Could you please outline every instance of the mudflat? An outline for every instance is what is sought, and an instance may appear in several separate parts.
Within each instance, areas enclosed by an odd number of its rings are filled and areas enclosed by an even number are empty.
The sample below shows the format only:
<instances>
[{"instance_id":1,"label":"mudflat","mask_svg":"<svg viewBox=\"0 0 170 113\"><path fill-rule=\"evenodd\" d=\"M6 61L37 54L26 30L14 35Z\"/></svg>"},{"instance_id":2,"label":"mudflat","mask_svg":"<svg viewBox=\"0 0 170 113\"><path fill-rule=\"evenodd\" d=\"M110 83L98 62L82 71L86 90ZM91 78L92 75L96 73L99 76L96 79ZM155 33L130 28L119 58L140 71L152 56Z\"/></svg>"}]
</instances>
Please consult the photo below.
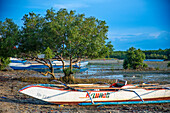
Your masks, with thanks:
<instances>
[{"instance_id":1,"label":"mudflat","mask_svg":"<svg viewBox=\"0 0 170 113\"><path fill-rule=\"evenodd\" d=\"M18 79L20 77L28 77L32 75L33 74L38 74L37 72L31 71L0 71L0 113L48 113L63 113L74 112L85 113L89 112L96 113L96 112L103 113L110 113L108 112L116 113L135 112L141 113L146 112L170 112L170 103L162 104L157 104L137 105L128 105L100 106L88 106L68 105L57 105L49 103L30 97L25 95L18 92L18 90L27 85L32 84L28 82L23 82Z\"/></svg>"}]
</instances>

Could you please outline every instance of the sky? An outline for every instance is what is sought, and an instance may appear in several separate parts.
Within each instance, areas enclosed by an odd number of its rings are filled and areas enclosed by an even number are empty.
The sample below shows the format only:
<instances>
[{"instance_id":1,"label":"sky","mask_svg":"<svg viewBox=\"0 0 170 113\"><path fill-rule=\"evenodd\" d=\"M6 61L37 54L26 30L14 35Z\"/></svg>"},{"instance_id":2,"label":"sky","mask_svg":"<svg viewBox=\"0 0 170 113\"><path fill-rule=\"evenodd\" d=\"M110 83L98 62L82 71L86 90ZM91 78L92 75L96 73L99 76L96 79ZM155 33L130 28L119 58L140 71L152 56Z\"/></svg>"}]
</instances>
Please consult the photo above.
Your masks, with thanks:
<instances>
[{"instance_id":1,"label":"sky","mask_svg":"<svg viewBox=\"0 0 170 113\"><path fill-rule=\"evenodd\" d=\"M106 21L108 27L109 25L109 30L107 34L108 36L108 41L111 41L116 51L120 50L125 51L131 47L134 47L138 49L145 50L149 50L166 49L170 48L170 0L0 0L0 21L5 21L5 18L9 18L13 20L20 28L23 24L22 17L30 12L33 12L37 14L41 14L43 17L46 13L46 10L52 8L56 10L56 12L61 8L65 8L69 11L71 10L75 10L77 14L85 14L85 17L89 17L92 16L101 20Z\"/></svg>"}]
</instances>

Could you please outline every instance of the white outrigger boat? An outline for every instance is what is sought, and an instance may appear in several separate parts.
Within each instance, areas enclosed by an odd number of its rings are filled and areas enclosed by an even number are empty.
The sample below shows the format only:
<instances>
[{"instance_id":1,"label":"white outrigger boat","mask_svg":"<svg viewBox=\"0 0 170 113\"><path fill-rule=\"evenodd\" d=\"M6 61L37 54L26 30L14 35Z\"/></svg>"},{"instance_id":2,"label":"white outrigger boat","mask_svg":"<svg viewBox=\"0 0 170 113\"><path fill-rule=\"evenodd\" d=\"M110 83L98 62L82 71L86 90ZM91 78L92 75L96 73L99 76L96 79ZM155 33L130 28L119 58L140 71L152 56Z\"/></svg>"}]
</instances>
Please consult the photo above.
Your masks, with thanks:
<instances>
[{"instance_id":1,"label":"white outrigger boat","mask_svg":"<svg viewBox=\"0 0 170 113\"><path fill-rule=\"evenodd\" d=\"M42 64L35 61L30 62L32 61L27 62L27 60L20 59L16 58L10 58L11 62L9 65L12 69L17 70L35 70L35 71L39 70L43 71L43 68L45 72L47 68L48 69L49 69L48 67ZM52 62L52 63L54 70L55 70L59 71L57 70L62 69L63 65L61 61L55 60L53 61ZM84 68L88 63L88 61L81 61L83 62L79 62L74 65L73 66L73 67L78 68ZM64 61L65 63L65 67L69 67L70 65L70 63L66 61Z\"/></svg>"},{"instance_id":2,"label":"white outrigger boat","mask_svg":"<svg viewBox=\"0 0 170 113\"><path fill-rule=\"evenodd\" d=\"M156 86L146 85L131 85L127 84L127 81L123 82L123 83L118 81L117 82L111 85L107 85L107 84L103 85L99 84L74 84L66 85L62 83L60 84L40 84L30 85L25 87L18 91L20 92L38 99L52 103L59 104L67 104L88 105L104 105L125 104L137 104L158 103L170 103L170 92L169 88Z\"/></svg>"}]
</instances>

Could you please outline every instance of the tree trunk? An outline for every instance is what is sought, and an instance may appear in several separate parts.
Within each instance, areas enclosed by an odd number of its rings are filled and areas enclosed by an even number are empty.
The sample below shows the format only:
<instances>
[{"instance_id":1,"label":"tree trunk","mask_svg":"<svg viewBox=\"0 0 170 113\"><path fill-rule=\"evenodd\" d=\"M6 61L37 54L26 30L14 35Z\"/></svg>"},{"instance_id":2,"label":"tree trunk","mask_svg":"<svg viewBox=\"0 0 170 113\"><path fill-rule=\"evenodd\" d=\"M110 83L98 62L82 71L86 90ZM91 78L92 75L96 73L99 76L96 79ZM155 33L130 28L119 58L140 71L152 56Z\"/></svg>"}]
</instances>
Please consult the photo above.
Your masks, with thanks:
<instances>
[{"instance_id":1,"label":"tree trunk","mask_svg":"<svg viewBox=\"0 0 170 113\"><path fill-rule=\"evenodd\" d=\"M62 57L58 55L58 57L60 60L58 61L61 61L63 66L62 68L64 71L65 67L65 63Z\"/></svg>"},{"instance_id":2,"label":"tree trunk","mask_svg":"<svg viewBox=\"0 0 170 113\"><path fill-rule=\"evenodd\" d=\"M69 76L71 76L72 72L72 57L70 55L70 72Z\"/></svg>"},{"instance_id":3,"label":"tree trunk","mask_svg":"<svg viewBox=\"0 0 170 113\"><path fill-rule=\"evenodd\" d=\"M62 58L62 62L63 66L62 68L64 71L65 67L65 63L63 59Z\"/></svg>"},{"instance_id":4,"label":"tree trunk","mask_svg":"<svg viewBox=\"0 0 170 113\"><path fill-rule=\"evenodd\" d=\"M51 72L51 74L53 77L53 79L56 79L54 72L54 69L50 59L49 58L50 67L49 68Z\"/></svg>"}]
</instances>

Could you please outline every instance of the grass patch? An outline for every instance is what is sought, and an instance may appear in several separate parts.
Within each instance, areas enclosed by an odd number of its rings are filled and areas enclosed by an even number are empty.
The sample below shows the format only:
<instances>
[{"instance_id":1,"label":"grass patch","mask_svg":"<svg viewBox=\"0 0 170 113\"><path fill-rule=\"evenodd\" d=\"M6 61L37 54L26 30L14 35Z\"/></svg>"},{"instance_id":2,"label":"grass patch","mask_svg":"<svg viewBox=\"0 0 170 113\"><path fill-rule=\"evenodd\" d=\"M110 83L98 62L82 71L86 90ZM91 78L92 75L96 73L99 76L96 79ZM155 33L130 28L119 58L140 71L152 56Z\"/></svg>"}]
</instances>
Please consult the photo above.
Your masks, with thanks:
<instances>
[{"instance_id":1,"label":"grass patch","mask_svg":"<svg viewBox=\"0 0 170 113\"><path fill-rule=\"evenodd\" d=\"M98 82L111 84L115 83L115 79L100 79L96 78L86 79L75 78L73 79L75 80L68 83L67 83L61 78L56 79L66 84L87 84L96 83ZM59 84L55 82L50 82L54 79L42 77L21 77L16 79L19 81L24 82L25 82L33 84ZM140 81L132 80L128 80L128 84L141 84L145 82L147 81ZM160 82L156 81L149 81L151 82L147 82L152 84L154 83L165 84L169 84L169 82L167 81L158 81Z\"/></svg>"},{"instance_id":2,"label":"grass patch","mask_svg":"<svg viewBox=\"0 0 170 113\"><path fill-rule=\"evenodd\" d=\"M84 84L97 83L98 82L111 84L115 82L115 80L107 79L99 79L95 78L87 79L78 79L77 77L74 81L75 84Z\"/></svg>"},{"instance_id":3,"label":"grass patch","mask_svg":"<svg viewBox=\"0 0 170 113\"><path fill-rule=\"evenodd\" d=\"M56 82L50 82L54 79L42 77L20 77L18 80L22 82L27 82L33 84L41 84L39 83L44 84L56 84ZM87 84L94 83L98 82L111 84L115 82L115 79L111 80L112 79L96 79L98 78L84 79L74 78L74 81L68 83L71 84ZM67 83L62 79L64 78L59 78L56 80L62 81L60 82Z\"/></svg>"},{"instance_id":4,"label":"grass patch","mask_svg":"<svg viewBox=\"0 0 170 113\"><path fill-rule=\"evenodd\" d=\"M22 82L26 82L34 84L36 83L37 85L39 83L46 84L50 83L50 81L54 80L50 78L40 77L20 77L18 80Z\"/></svg>"}]
</instances>

